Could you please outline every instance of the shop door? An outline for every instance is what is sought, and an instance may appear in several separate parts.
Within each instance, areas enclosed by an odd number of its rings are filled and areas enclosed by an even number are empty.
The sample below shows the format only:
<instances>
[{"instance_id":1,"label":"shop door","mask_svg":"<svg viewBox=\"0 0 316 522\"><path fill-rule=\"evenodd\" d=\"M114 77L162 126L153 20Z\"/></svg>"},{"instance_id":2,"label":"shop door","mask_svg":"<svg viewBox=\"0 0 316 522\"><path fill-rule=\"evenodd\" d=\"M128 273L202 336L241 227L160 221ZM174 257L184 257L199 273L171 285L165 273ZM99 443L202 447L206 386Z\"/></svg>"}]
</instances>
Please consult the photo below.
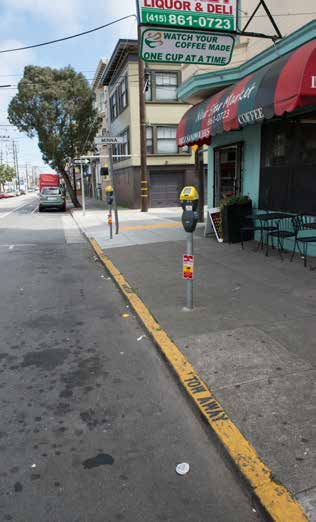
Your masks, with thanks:
<instances>
[{"instance_id":1,"label":"shop door","mask_svg":"<svg viewBox=\"0 0 316 522\"><path fill-rule=\"evenodd\" d=\"M219 206L221 200L226 197L240 195L242 190L242 161L243 143L238 143L230 146L215 149L214 154L214 159L215 163L214 167L214 205Z\"/></svg>"},{"instance_id":2,"label":"shop door","mask_svg":"<svg viewBox=\"0 0 316 522\"><path fill-rule=\"evenodd\" d=\"M183 187L183 174L179 173L150 173L150 191L151 207L175 207L180 205L179 199L181 191Z\"/></svg>"}]
</instances>

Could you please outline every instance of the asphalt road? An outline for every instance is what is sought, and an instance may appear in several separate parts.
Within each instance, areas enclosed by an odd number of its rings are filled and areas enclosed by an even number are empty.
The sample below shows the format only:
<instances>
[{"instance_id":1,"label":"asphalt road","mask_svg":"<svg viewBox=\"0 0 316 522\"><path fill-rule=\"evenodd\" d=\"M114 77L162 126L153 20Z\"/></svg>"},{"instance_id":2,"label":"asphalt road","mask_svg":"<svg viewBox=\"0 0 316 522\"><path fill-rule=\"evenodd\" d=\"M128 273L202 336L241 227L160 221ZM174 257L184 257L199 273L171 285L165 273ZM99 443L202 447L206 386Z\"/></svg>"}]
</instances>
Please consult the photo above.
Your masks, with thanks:
<instances>
[{"instance_id":1,"label":"asphalt road","mask_svg":"<svg viewBox=\"0 0 316 522\"><path fill-rule=\"evenodd\" d=\"M1 414L0 435L0 520L20 522L157 522L161 521L178 522L244 522L260 520L235 472L231 470L176 384L174 378L141 328L122 297L76 228L70 215L36 212L37 201L34 196L0 203L0 393ZM185 476L176 475L175 467L182 462L190 463L190 472Z\"/></svg>"}]
</instances>

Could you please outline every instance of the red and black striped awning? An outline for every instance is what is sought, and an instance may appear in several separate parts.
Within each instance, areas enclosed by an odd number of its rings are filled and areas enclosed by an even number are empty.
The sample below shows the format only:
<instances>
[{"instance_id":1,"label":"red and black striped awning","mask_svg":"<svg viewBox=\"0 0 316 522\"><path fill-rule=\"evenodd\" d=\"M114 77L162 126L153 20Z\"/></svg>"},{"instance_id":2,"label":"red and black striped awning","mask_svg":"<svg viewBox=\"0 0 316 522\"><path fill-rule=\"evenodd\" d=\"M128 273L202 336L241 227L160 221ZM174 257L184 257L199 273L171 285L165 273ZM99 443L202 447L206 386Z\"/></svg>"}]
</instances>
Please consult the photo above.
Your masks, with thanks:
<instances>
[{"instance_id":1,"label":"red and black striped awning","mask_svg":"<svg viewBox=\"0 0 316 522\"><path fill-rule=\"evenodd\" d=\"M316 38L296 50L281 57L233 85L217 93L198 105L191 108L183 117L178 127L177 134L177 142L179 147L195 144L202 145L211 143L211 137L221 133L239 129L247 125L255 123L291 112L301 107L310 106L316 107Z\"/></svg>"}]
</instances>

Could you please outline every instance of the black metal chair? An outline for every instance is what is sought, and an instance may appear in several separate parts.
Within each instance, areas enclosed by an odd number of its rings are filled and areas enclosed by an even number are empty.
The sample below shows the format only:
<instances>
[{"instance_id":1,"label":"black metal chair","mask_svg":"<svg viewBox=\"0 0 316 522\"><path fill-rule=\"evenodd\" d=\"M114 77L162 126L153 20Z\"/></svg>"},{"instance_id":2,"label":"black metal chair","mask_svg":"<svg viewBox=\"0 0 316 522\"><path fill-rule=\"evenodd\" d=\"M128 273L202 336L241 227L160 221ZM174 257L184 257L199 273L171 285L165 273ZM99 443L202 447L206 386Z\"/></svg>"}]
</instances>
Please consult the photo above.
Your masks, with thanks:
<instances>
[{"instance_id":1,"label":"black metal chair","mask_svg":"<svg viewBox=\"0 0 316 522\"><path fill-rule=\"evenodd\" d=\"M310 217L312 216L308 215L301 214L300 216L297 216L297 227L298 229L291 258L292 263L295 253L297 246L301 255L303 255L304 262L304 266L307 267L308 249L309 245L315 243L316 245L316 233L314 227L310 226L311 222ZM300 248L301 245L302 251ZM311 269L314 270L315 268Z\"/></svg>"},{"instance_id":2,"label":"black metal chair","mask_svg":"<svg viewBox=\"0 0 316 522\"><path fill-rule=\"evenodd\" d=\"M283 258L284 246L285 240L294 238L296 242L296 240L299 229L299 223L297 215L292 217L278 220L277 223L277 229L272 231L268 232L267 237L267 247L266 254L268 257L269 249L269 238L275 239L276 237L277 242L278 252L283 262Z\"/></svg>"},{"instance_id":3,"label":"black metal chair","mask_svg":"<svg viewBox=\"0 0 316 522\"><path fill-rule=\"evenodd\" d=\"M261 241L262 239L262 235L261 226L257 225L256 224L256 217L254 216L247 216L244 221L240 229L240 233L241 243L242 249L244 249L244 244L245 240L250 240L254 238L254 235L256 231L261 231ZM261 242L258 245L257 250L259 249Z\"/></svg>"},{"instance_id":4,"label":"black metal chair","mask_svg":"<svg viewBox=\"0 0 316 522\"><path fill-rule=\"evenodd\" d=\"M267 238L267 233L272 231L277 230L277 226L273 225L269 225L266 221L264 222L260 220L260 216L267 216L268 212L264 211L254 212L251 216L247 216L243 225L240 230L241 242L242 247L244 250L244 246L245 234L252 239L254 238L255 232L260 232L260 240L258 243L257 252L261 246L261 250L265 249L264 248L265 239L264 234Z\"/></svg>"}]
</instances>

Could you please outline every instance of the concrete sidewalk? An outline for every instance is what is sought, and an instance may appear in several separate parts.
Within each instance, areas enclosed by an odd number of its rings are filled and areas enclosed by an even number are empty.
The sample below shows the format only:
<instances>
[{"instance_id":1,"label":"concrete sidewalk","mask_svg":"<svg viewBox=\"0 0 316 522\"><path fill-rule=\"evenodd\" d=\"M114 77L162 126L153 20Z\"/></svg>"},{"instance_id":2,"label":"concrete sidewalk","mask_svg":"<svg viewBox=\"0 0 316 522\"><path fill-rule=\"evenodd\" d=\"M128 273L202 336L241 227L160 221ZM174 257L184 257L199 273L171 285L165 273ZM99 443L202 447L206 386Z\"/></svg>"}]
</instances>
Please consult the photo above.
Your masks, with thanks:
<instances>
[{"instance_id":1,"label":"concrete sidewalk","mask_svg":"<svg viewBox=\"0 0 316 522\"><path fill-rule=\"evenodd\" d=\"M106 212L91 209L83 219L81 211L74 211L74 217L89 237L94 237L150 309L162 326L181 349L214 393L239 428L273 472L275 478L284 484L303 505L311 521L316 521L315 428L315 393L314 388L316 335L316 273L305 269L300 258L289 264L288 256L282 263L278 256L265 257L261 252L254 252L251 244L243 252L239 245L220 245L212 239L203 237L203 227L198 230L195 244L196 266L195 295L196 309L191 313L183 313L182 308L185 303L185 284L182 279L182 255L185 251L184 233L180 225L181 209L152 210L147 215L136 211L121 211L122 233L111 243L107 238Z\"/></svg>"}]
</instances>

